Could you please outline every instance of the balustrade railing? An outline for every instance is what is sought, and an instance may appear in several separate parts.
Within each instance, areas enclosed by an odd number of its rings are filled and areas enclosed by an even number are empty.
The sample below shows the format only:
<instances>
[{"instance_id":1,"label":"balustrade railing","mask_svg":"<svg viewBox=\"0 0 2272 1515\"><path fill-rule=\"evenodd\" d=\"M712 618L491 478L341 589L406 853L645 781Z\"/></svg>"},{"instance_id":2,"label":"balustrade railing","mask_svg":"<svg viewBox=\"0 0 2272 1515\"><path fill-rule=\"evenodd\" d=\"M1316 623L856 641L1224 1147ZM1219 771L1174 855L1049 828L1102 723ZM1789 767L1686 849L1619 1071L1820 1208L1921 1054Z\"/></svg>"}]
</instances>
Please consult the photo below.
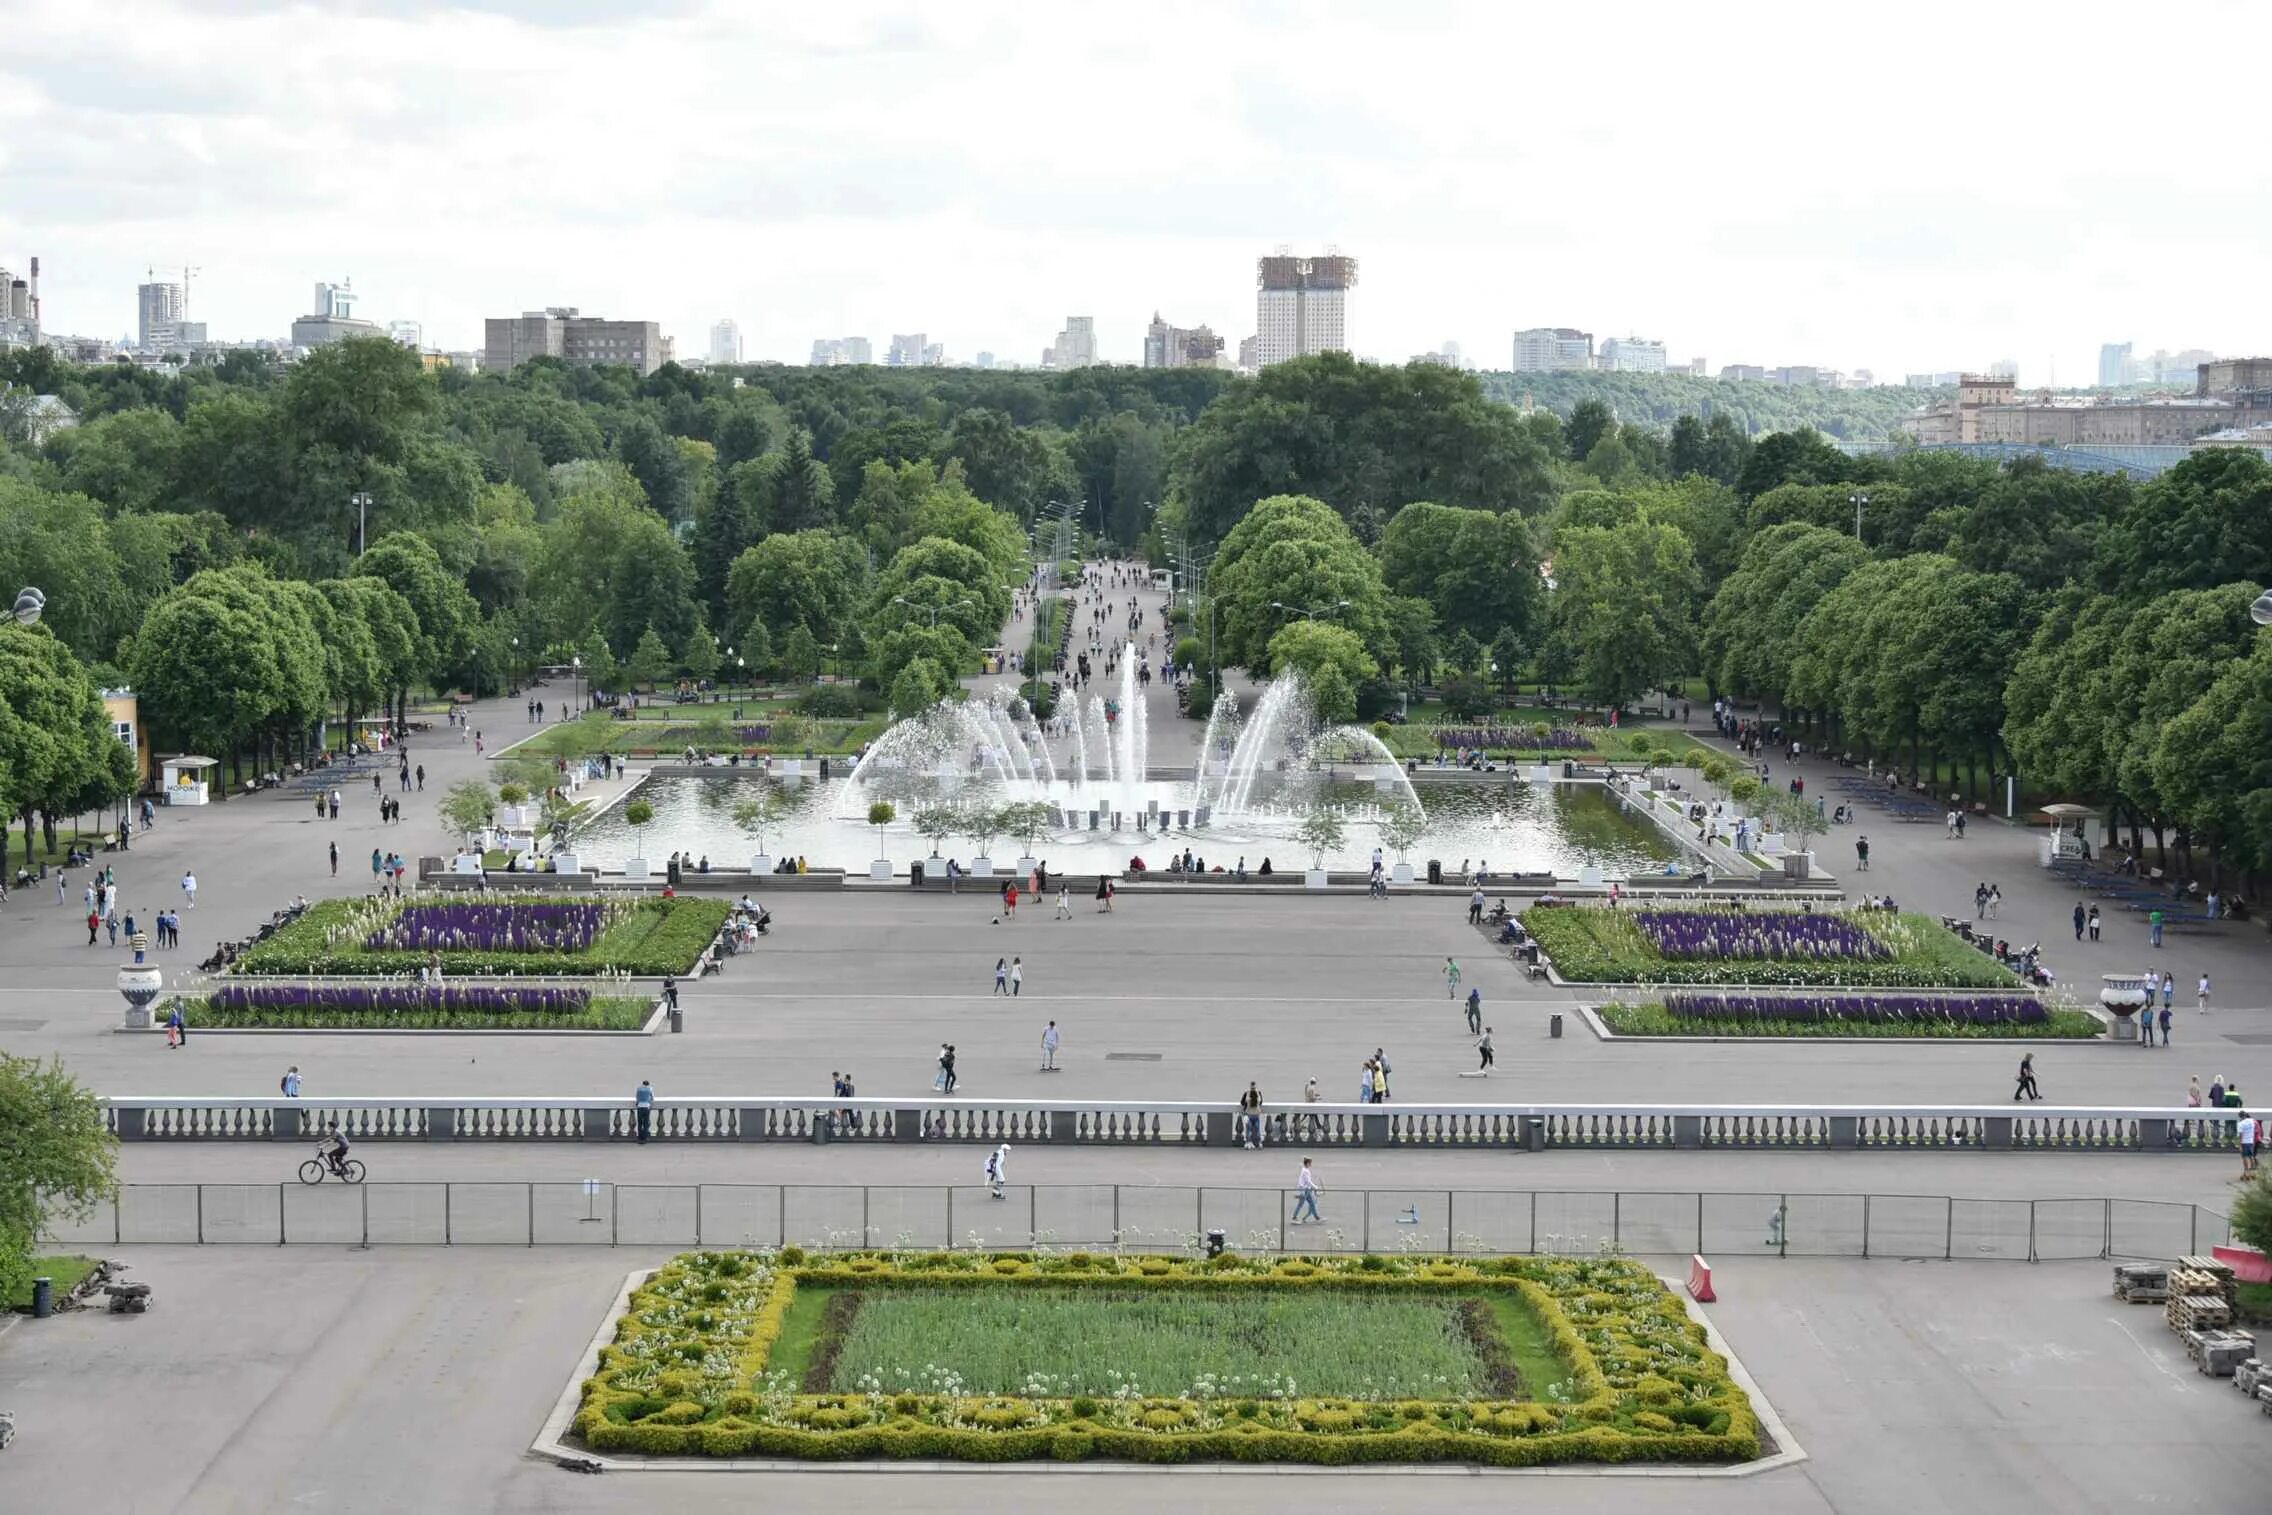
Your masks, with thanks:
<instances>
[{"instance_id":1,"label":"balustrade railing","mask_svg":"<svg viewBox=\"0 0 2272 1515\"><path fill-rule=\"evenodd\" d=\"M1865 1151L1994 1150L2233 1152L2239 1113L2141 1108L1966 1106L1447 1105L1314 1103L1263 1107L1259 1135L1265 1144L1309 1148ZM1249 1136L1247 1115L1225 1102L987 1100L945 1097L824 1099L724 1095L657 1098L647 1113L649 1139L677 1142L923 1142L1236 1147ZM629 1141L638 1135L639 1111L630 1097L480 1098L400 1095L320 1100L115 1096L105 1100L109 1125L123 1141L305 1140L335 1126L355 1140Z\"/></svg>"}]
</instances>

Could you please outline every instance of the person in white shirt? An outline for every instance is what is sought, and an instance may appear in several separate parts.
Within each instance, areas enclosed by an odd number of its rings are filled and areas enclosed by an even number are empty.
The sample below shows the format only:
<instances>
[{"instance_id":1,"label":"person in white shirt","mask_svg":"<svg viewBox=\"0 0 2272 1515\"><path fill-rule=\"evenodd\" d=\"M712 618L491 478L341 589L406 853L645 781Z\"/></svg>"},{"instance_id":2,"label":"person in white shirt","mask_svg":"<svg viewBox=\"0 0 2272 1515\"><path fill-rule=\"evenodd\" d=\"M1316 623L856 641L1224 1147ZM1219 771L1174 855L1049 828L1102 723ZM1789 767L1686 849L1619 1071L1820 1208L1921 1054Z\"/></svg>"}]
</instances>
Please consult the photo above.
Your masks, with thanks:
<instances>
[{"instance_id":1,"label":"person in white shirt","mask_svg":"<svg viewBox=\"0 0 2272 1515\"><path fill-rule=\"evenodd\" d=\"M2257 1154L2261 1126L2259 1120L2243 1111L2237 1123L2237 1134L2240 1145L2243 1177L2255 1175L2257 1169Z\"/></svg>"},{"instance_id":2,"label":"person in white shirt","mask_svg":"<svg viewBox=\"0 0 2272 1515\"><path fill-rule=\"evenodd\" d=\"M1001 1200L1005 1198L1004 1188L1006 1181L1007 1155L1010 1149L1009 1143L1004 1142L986 1159L985 1172L991 1198Z\"/></svg>"},{"instance_id":3,"label":"person in white shirt","mask_svg":"<svg viewBox=\"0 0 2272 1515\"><path fill-rule=\"evenodd\" d=\"M1060 1043L1060 1035L1056 1022L1052 1019L1048 1024L1041 1038L1042 1056L1041 1071L1058 1071L1055 1059Z\"/></svg>"},{"instance_id":4,"label":"person in white shirt","mask_svg":"<svg viewBox=\"0 0 2272 1515\"><path fill-rule=\"evenodd\" d=\"M1297 1196L1290 1223L1299 1225L1305 1222L1305 1209L1307 1221L1314 1223L1321 1221L1317 1201L1318 1187L1313 1170L1312 1159L1305 1157L1297 1175Z\"/></svg>"}]
</instances>

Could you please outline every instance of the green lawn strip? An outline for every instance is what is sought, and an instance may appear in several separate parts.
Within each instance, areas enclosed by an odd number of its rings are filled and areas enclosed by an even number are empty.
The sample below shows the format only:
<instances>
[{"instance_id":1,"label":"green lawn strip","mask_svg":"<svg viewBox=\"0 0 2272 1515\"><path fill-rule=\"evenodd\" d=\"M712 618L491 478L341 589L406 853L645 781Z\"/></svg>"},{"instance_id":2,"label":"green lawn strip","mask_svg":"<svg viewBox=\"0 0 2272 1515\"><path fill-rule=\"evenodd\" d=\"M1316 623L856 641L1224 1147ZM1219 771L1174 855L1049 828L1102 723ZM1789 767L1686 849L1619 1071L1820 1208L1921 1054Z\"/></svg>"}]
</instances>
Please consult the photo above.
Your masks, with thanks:
<instances>
[{"instance_id":1,"label":"green lawn strip","mask_svg":"<svg viewBox=\"0 0 2272 1515\"><path fill-rule=\"evenodd\" d=\"M32 1303L32 1279L44 1276L52 1280L55 1298L60 1301L79 1285L98 1266L96 1258L73 1254L33 1256L29 1263L29 1273L21 1289L5 1301L5 1308L12 1310L29 1310Z\"/></svg>"},{"instance_id":2,"label":"green lawn strip","mask_svg":"<svg viewBox=\"0 0 2272 1515\"><path fill-rule=\"evenodd\" d=\"M813 1356L820 1343L830 1303L839 1293L850 1292L823 1285L800 1285L791 1301L780 1332L766 1357L766 1371L784 1373L790 1383L802 1385L810 1369Z\"/></svg>"},{"instance_id":3,"label":"green lawn strip","mask_svg":"<svg viewBox=\"0 0 2272 1515\"><path fill-rule=\"evenodd\" d=\"M1718 1020L1673 1016L1659 1004L1601 1005L1596 1012L1612 1031L1635 1036L1710 1037L1854 1037L1900 1040L2027 1038L2052 1040L2096 1038L2105 1034L2105 1028L2095 1017L2078 1010L2049 1008L2047 1021L2039 1024L1970 1024L1955 1022L1885 1022L1858 1020L1798 1021Z\"/></svg>"},{"instance_id":4,"label":"green lawn strip","mask_svg":"<svg viewBox=\"0 0 2272 1515\"><path fill-rule=\"evenodd\" d=\"M2262 1283L2237 1283L2236 1287L2236 1303L2239 1313L2260 1323L2272 1323L2272 1284Z\"/></svg>"},{"instance_id":5,"label":"green lawn strip","mask_svg":"<svg viewBox=\"0 0 2272 1515\"><path fill-rule=\"evenodd\" d=\"M829 1391L854 1392L870 1377L886 1392L937 1390L951 1373L961 1392L1049 1397L1113 1394L1132 1384L1136 1393L1184 1395L1203 1383L1218 1386L1213 1396L1270 1391L1291 1380L1303 1393L1365 1399L1461 1399L1493 1394L1480 1353L1454 1317L1463 1296L1445 1293L1419 1298L1313 1290L1171 1291L1012 1288L990 1290L865 1289L847 1335L836 1345ZM801 1289L790 1316L793 1326L809 1292ZM778 1345L771 1366L784 1366Z\"/></svg>"},{"instance_id":6,"label":"green lawn strip","mask_svg":"<svg viewBox=\"0 0 2272 1515\"><path fill-rule=\"evenodd\" d=\"M1634 921L1634 911L1559 906L1526 910L1521 917L1564 981L1669 984L1789 985L1819 987L1971 987L2013 990L2020 986L2016 975L1965 943L1929 917L1908 911L1891 918L1881 912L1857 912L1851 917L1894 953L1891 958L1723 959L1669 959L1662 956Z\"/></svg>"},{"instance_id":7,"label":"green lawn strip","mask_svg":"<svg viewBox=\"0 0 2272 1515\"><path fill-rule=\"evenodd\" d=\"M439 953L445 976L491 975L570 976L620 971L648 977L687 972L722 927L731 909L730 901L685 897L639 900L627 917L608 926L582 951L447 950ZM422 949L369 949L358 940L330 943L326 934L370 908L364 900L334 900L316 903L301 918L258 945L239 962L235 971L245 974L401 975L428 965L432 954ZM507 904L557 903L549 897L499 902Z\"/></svg>"},{"instance_id":8,"label":"green lawn strip","mask_svg":"<svg viewBox=\"0 0 2272 1515\"><path fill-rule=\"evenodd\" d=\"M265 1007L256 1009L221 1009L202 999L179 998L186 1025L192 1029L343 1030L403 1031L452 1030L538 1032L580 1030L636 1031L642 1027L655 1008L651 1000L628 997L595 998L581 1012L434 1010L344 1010L324 1008Z\"/></svg>"}]
</instances>

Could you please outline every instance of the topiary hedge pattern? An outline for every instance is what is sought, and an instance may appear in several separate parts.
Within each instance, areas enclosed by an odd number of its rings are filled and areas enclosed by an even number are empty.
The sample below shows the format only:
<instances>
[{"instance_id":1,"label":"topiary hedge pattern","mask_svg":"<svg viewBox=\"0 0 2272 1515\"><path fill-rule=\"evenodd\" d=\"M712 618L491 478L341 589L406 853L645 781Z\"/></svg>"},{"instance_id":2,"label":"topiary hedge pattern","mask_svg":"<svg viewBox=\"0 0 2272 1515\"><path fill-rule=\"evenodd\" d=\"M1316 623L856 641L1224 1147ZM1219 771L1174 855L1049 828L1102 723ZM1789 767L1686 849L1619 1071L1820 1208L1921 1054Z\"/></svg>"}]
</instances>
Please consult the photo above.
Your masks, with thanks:
<instances>
[{"instance_id":1,"label":"topiary hedge pattern","mask_svg":"<svg viewBox=\"0 0 2272 1515\"><path fill-rule=\"evenodd\" d=\"M640 1285L584 1391L572 1433L594 1451L662 1456L757 1456L798 1459L950 1458L973 1461L1114 1459L1156 1463L1227 1461L1331 1464L1447 1461L1509 1466L1573 1462L1735 1462L1757 1457L1761 1445L1754 1410L1678 1300L1645 1268L1621 1259L1230 1256L1209 1260L1111 1254L835 1254L811 1260L794 1246L777 1252L684 1253ZM767 1361L801 1283L862 1287L1422 1290L1469 1296L1510 1289L1542 1320L1569 1375L1550 1401L1103 1397L1052 1399L909 1392L803 1394Z\"/></svg>"}]
</instances>

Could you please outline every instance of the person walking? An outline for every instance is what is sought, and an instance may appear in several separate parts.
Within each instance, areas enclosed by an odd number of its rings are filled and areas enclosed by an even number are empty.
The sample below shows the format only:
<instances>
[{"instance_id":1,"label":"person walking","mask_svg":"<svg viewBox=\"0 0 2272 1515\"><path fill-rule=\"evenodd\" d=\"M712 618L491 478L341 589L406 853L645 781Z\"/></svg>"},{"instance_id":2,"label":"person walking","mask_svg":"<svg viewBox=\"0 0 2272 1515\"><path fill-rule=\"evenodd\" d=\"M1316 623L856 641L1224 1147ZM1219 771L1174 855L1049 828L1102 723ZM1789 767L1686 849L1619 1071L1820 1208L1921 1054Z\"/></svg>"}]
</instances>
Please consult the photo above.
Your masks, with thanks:
<instances>
[{"instance_id":1,"label":"person walking","mask_svg":"<svg viewBox=\"0 0 2272 1515\"><path fill-rule=\"evenodd\" d=\"M1238 1102L1243 1130L1243 1147L1247 1150L1255 1150L1259 1148L1262 1138L1261 1114L1263 1101L1256 1083L1250 1081L1249 1087L1240 1097Z\"/></svg>"},{"instance_id":2,"label":"person walking","mask_svg":"<svg viewBox=\"0 0 2272 1515\"><path fill-rule=\"evenodd\" d=\"M1055 900L1054 920L1069 920L1071 916L1068 891L1063 881L1060 881Z\"/></svg>"},{"instance_id":3,"label":"person walking","mask_svg":"<svg viewBox=\"0 0 2272 1515\"><path fill-rule=\"evenodd\" d=\"M1004 1200L1007 1172L1007 1161L1010 1145L1004 1141L987 1157L984 1170L991 1199Z\"/></svg>"},{"instance_id":4,"label":"person walking","mask_svg":"<svg viewBox=\"0 0 2272 1515\"><path fill-rule=\"evenodd\" d=\"M1000 996L1008 994L1008 965L1006 959L998 958L994 976L994 994Z\"/></svg>"},{"instance_id":5,"label":"person walking","mask_svg":"<svg viewBox=\"0 0 2272 1515\"><path fill-rule=\"evenodd\" d=\"M1316 1223L1322 1220L1317 1204L1318 1188L1311 1158L1305 1157L1297 1174L1297 1194L1295 1204L1289 1224Z\"/></svg>"},{"instance_id":6,"label":"person walking","mask_svg":"<svg viewBox=\"0 0 2272 1515\"><path fill-rule=\"evenodd\" d=\"M415 768L416 787L419 792L423 790L425 771L422 763Z\"/></svg>"},{"instance_id":7,"label":"person walking","mask_svg":"<svg viewBox=\"0 0 2272 1515\"><path fill-rule=\"evenodd\" d=\"M1481 919L1486 902L1485 891L1479 887L1474 890L1469 901L1468 920L1471 925L1481 924Z\"/></svg>"},{"instance_id":8,"label":"person walking","mask_svg":"<svg viewBox=\"0 0 2272 1515\"><path fill-rule=\"evenodd\" d=\"M944 1092L947 1087L947 1066L949 1051L948 1045L942 1041L936 1063L937 1071L934 1077L934 1091Z\"/></svg>"},{"instance_id":9,"label":"person walking","mask_svg":"<svg viewBox=\"0 0 2272 1515\"><path fill-rule=\"evenodd\" d=\"M1857 860L1857 871L1869 871L1870 845L1867 835L1862 835L1857 837L1855 848Z\"/></svg>"},{"instance_id":10,"label":"person walking","mask_svg":"<svg viewBox=\"0 0 2272 1515\"><path fill-rule=\"evenodd\" d=\"M2190 1109L2198 1109L2202 1107L2204 1099L2204 1092L2198 1075L2191 1075L2189 1079L2187 1091L2186 1106Z\"/></svg>"},{"instance_id":11,"label":"person walking","mask_svg":"<svg viewBox=\"0 0 2272 1515\"><path fill-rule=\"evenodd\" d=\"M187 900L188 908L195 909L198 881L193 871L185 870L181 882L181 888Z\"/></svg>"},{"instance_id":12,"label":"person walking","mask_svg":"<svg viewBox=\"0 0 2272 1515\"><path fill-rule=\"evenodd\" d=\"M1014 956L1011 962L1009 970L1010 993L1013 998L1018 997L1022 989L1022 959Z\"/></svg>"},{"instance_id":13,"label":"person walking","mask_svg":"<svg viewBox=\"0 0 2272 1515\"><path fill-rule=\"evenodd\" d=\"M649 1140L654 1102L654 1092L649 1081L643 1078L634 1094L637 1144L644 1144Z\"/></svg>"},{"instance_id":14,"label":"person walking","mask_svg":"<svg viewBox=\"0 0 2272 1515\"><path fill-rule=\"evenodd\" d=\"M2211 991L2210 977L2204 972L2199 975L2197 986L2197 1013L2206 1014L2209 1010Z\"/></svg>"},{"instance_id":15,"label":"person walking","mask_svg":"<svg viewBox=\"0 0 2272 1515\"><path fill-rule=\"evenodd\" d=\"M957 1085L957 1055L955 1046L951 1043L944 1046L940 1062L943 1078L942 1091L951 1095Z\"/></svg>"},{"instance_id":16,"label":"person walking","mask_svg":"<svg viewBox=\"0 0 2272 1515\"><path fill-rule=\"evenodd\" d=\"M339 850L336 841L330 843L328 848L329 856L330 873L332 877L336 878L338 872Z\"/></svg>"},{"instance_id":17,"label":"person walking","mask_svg":"<svg viewBox=\"0 0 2272 1515\"><path fill-rule=\"evenodd\" d=\"M2167 1012L2173 1007L2175 991L2175 976L2173 972L2162 975L2162 1004L2164 1012L2164 1025L2167 1025Z\"/></svg>"},{"instance_id":18,"label":"person walking","mask_svg":"<svg viewBox=\"0 0 2272 1515\"><path fill-rule=\"evenodd\" d=\"M2101 939L2101 919L2099 907L2094 904L2089 909L2087 920L2087 932L2088 940L2094 943Z\"/></svg>"},{"instance_id":19,"label":"person walking","mask_svg":"<svg viewBox=\"0 0 2272 1515\"><path fill-rule=\"evenodd\" d=\"M2154 1045L2155 1007L2151 984L2149 985L2146 1003L2140 1010L2138 1016L2139 1044L2142 1048L2149 1048Z\"/></svg>"},{"instance_id":20,"label":"person walking","mask_svg":"<svg viewBox=\"0 0 2272 1515\"><path fill-rule=\"evenodd\" d=\"M2023 1054L2019 1067L2014 1097L2015 1103L2024 1096L2032 1100L2041 1100L2041 1096L2033 1069L2033 1053L2029 1052Z\"/></svg>"},{"instance_id":21,"label":"person walking","mask_svg":"<svg viewBox=\"0 0 2272 1515\"><path fill-rule=\"evenodd\" d=\"M186 1024L178 999L172 1007L168 1019L168 1049L176 1049L186 1044Z\"/></svg>"},{"instance_id":22,"label":"person walking","mask_svg":"<svg viewBox=\"0 0 2272 1515\"><path fill-rule=\"evenodd\" d=\"M1479 1058L1478 1075L1489 1076L1494 1066L1494 1053L1491 1028L1485 1027L1477 1044Z\"/></svg>"},{"instance_id":23,"label":"person walking","mask_svg":"<svg viewBox=\"0 0 2272 1515\"><path fill-rule=\"evenodd\" d=\"M1985 881L1981 881L1976 885L1975 896L1976 919L1984 919L1986 914L1988 891L1988 887Z\"/></svg>"},{"instance_id":24,"label":"person walking","mask_svg":"<svg viewBox=\"0 0 2272 1515\"><path fill-rule=\"evenodd\" d=\"M1057 1023L1051 1019L1042 1034L1041 1043L1042 1059L1039 1071L1058 1071L1056 1059L1061 1040Z\"/></svg>"},{"instance_id":25,"label":"person walking","mask_svg":"<svg viewBox=\"0 0 2272 1515\"><path fill-rule=\"evenodd\" d=\"M1481 1027L1481 1002L1479 989L1471 988L1467 997L1465 1010L1469 1034L1474 1035L1479 1034Z\"/></svg>"},{"instance_id":26,"label":"person walking","mask_svg":"<svg viewBox=\"0 0 2272 1515\"><path fill-rule=\"evenodd\" d=\"M1015 914L1020 892L1016 883L1012 881L1004 884L1002 894L1004 920L1014 921Z\"/></svg>"},{"instance_id":27,"label":"person walking","mask_svg":"<svg viewBox=\"0 0 2272 1515\"><path fill-rule=\"evenodd\" d=\"M2165 1049L2171 1045L2173 1016L2173 1007L2166 1002L2160 1011L2159 1026L2161 1037L2161 1044Z\"/></svg>"},{"instance_id":28,"label":"person walking","mask_svg":"<svg viewBox=\"0 0 2272 1515\"><path fill-rule=\"evenodd\" d=\"M2253 1177L2257 1171L2261 1123L2257 1118L2243 1111L2236 1125L2236 1135L2239 1143L2242 1166L2242 1176L2246 1178Z\"/></svg>"},{"instance_id":29,"label":"person walking","mask_svg":"<svg viewBox=\"0 0 2272 1515\"><path fill-rule=\"evenodd\" d=\"M1986 905L1988 919L1995 919L1999 917L2002 900L2000 885L1991 883L1989 887Z\"/></svg>"},{"instance_id":30,"label":"person walking","mask_svg":"<svg viewBox=\"0 0 2272 1515\"><path fill-rule=\"evenodd\" d=\"M98 944L98 934L101 927L102 917L98 909L90 908L86 914L85 921L88 932L87 945L94 946Z\"/></svg>"},{"instance_id":31,"label":"person walking","mask_svg":"<svg viewBox=\"0 0 2272 1515\"><path fill-rule=\"evenodd\" d=\"M1461 970L1454 957L1447 956L1443 972L1447 986L1447 997L1457 999L1461 980Z\"/></svg>"},{"instance_id":32,"label":"person walking","mask_svg":"<svg viewBox=\"0 0 2272 1515\"><path fill-rule=\"evenodd\" d=\"M2150 912L2149 919L2150 945L2155 949L2161 949L2164 944L2164 912L2158 907Z\"/></svg>"},{"instance_id":33,"label":"person walking","mask_svg":"<svg viewBox=\"0 0 2272 1515\"><path fill-rule=\"evenodd\" d=\"M2084 904L2078 903L2073 908L2072 917L2075 941L2079 942L2083 941L2087 919Z\"/></svg>"},{"instance_id":34,"label":"person walking","mask_svg":"<svg viewBox=\"0 0 2272 1515\"><path fill-rule=\"evenodd\" d=\"M284 1097L295 1099L301 1096L301 1075L296 1065L291 1065L280 1080L280 1091Z\"/></svg>"},{"instance_id":35,"label":"person walking","mask_svg":"<svg viewBox=\"0 0 2272 1515\"><path fill-rule=\"evenodd\" d=\"M1387 1102L1391 1095L1389 1079L1392 1070L1385 1055L1385 1049L1377 1047L1373 1059L1377 1074L1376 1081L1376 1102Z\"/></svg>"}]
</instances>

